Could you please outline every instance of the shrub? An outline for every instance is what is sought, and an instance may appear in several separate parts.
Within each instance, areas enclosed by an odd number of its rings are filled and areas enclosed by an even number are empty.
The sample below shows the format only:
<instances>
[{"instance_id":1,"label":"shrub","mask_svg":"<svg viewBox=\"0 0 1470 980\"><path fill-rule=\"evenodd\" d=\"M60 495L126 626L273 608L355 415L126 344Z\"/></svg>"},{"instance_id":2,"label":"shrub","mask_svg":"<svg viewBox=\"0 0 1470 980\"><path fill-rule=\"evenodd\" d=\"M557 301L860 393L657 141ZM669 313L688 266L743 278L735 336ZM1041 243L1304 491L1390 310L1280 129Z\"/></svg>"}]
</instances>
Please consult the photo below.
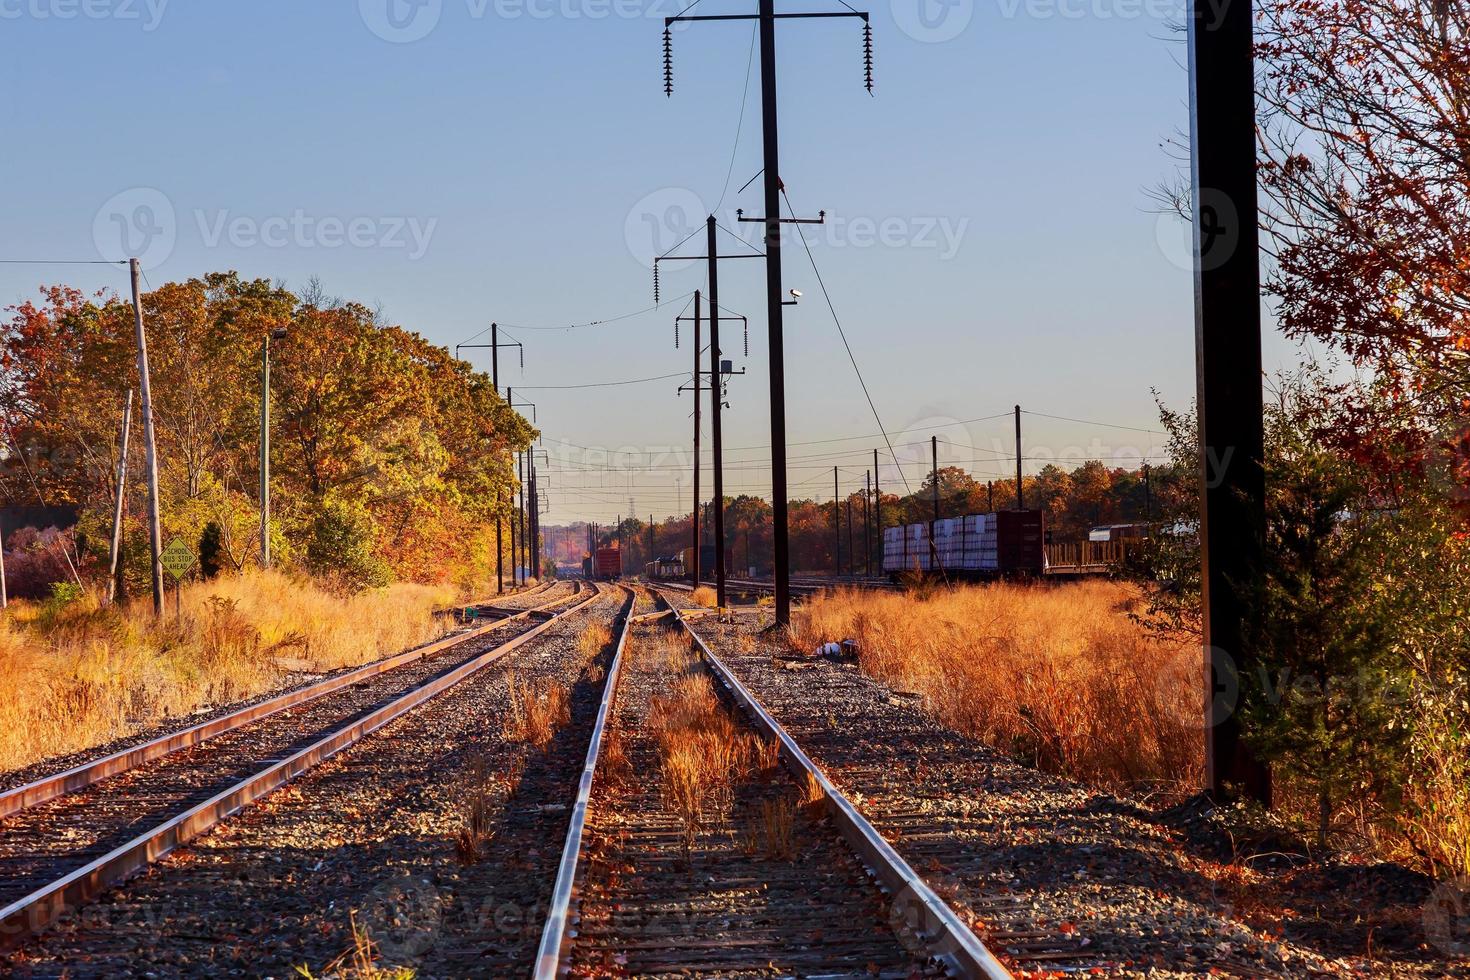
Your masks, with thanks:
<instances>
[{"instance_id":1,"label":"shrub","mask_svg":"<svg viewBox=\"0 0 1470 980\"><path fill-rule=\"evenodd\" d=\"M376 530L371 515L363 506L339 501L328 501L310 523L305 558L307 568L315 574L336 579L351 589L382 587L389 581L389 570L386 564L375 552Z\"/></svg>"}]
</instances>

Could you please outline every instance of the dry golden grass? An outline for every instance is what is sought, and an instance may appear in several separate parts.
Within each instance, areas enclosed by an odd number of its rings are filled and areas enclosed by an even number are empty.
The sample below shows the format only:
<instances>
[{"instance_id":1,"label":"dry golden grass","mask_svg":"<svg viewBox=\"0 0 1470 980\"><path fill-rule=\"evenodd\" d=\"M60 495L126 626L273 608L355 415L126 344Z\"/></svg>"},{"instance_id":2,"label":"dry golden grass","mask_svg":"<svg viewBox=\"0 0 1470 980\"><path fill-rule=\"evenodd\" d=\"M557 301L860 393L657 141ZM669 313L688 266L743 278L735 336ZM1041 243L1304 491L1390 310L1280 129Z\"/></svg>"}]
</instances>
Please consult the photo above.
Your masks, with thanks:
<instances>
[{"instance_id":1,"label":"dry golden grass","mask_svg":"<svg viewBox=\"0 0 1470 980\"><path fill-rule=\"evenodd\" d=\"M175 620L171 595L165 620L155 621L147 600L122 608L102 608L90 595L62 609L46 604L15 602L0 625L0 770L14 769L48 757L74 752L207 707L253 696L277 688L289 670L317 672L363 663L432 640L444 631L434 611L455 601L453 589L409 584L347 596L329 593L307 580L275 572L255 572L184 585L181 620Z\"/></svg>"},{"instance_id":2,"label":"dry golden grass","mask_svg":"<svg viewBox=\"0 0 1470 980\"><path fill-rule=\"evenodd\" d=\"M586 666L605 648L612 642L612 633L609 625L599 622L594 622L584 629L577 639L576 648L582 659L582 666Z\"/></svg>"},{"instance_id":3,"label":"dry golden grass","mask_svg":"<svg viewBox=\"0 0 1470 980\"><path fill-rule=\"evenodd\" d=\"M660 749L664 802L680 819L683 831L683 848L686 861L699 834L725 819L731 810L735 780L750 773L757 757L757 739L741 730L716 695L711 680L700 668L686 645L664 637L665 660L676 673L669 694L652 698L648 722Z\"/></svg>"},{"instance_id":4,"label":"dry golden grass","mask_svg":"<svg viewBox=\"0 0 1470 980\"><path fill-rule=\"evenodd\" d=\"M1197 721L1203 701L1201 655L1197 645L1156 639L1127 617L1141 599L1137 588L1114 582L1094 581L1055 587L1002 584L937 590L926 596L841 591L814 599L795 614L792 641L795 651L808 653L820 643L854 637L859 642L861 669L897 689L921 694L927 709L945 725L1008 751L1044 769L1105 786L1153 784L1186 792L1199 784L1203 748Z\"/></svg>"},{"instance_id":5,"label":"dry golden grass","mask_svg":"<svg viewBox=\"0 0 1470 980\"><path fill-rule=\"evenodd\" d=\"M523 683L513 676L509 680L510 712L507 728L509 737L518 741L522 741L544 750L560 728L570 723L570 708L567 688L552 678Z\"/></svg>"},{"instance_id":6,"label":"dry golden grass","mask_svg":"<svg viewBox=\"0 0 1470 980\"><path fill-rule=\"evenodd\" d=\"M307 980L317 980L318 976L338 980L413 980L417 975L416 970L406 967L386 967L379 964L379 953L377 945L372 939L366 926L357 923L356 912L352 911L350 915L352 946L325 967L320 975L313 973L308 966L296 966L296 973Z\"/></svg>"},{"instance_id":7,"label":"dry golden grass","mask_svg":"<svg viewBox=\"0 0 1470 980\"><path fill-rule=\"evenodd\" d=\"M718 600L718 595L715 589L708 586L699 586L693 590L691 597L691 601L700 606L707 608L714 608Z\"/></svg>"}]
</instances>

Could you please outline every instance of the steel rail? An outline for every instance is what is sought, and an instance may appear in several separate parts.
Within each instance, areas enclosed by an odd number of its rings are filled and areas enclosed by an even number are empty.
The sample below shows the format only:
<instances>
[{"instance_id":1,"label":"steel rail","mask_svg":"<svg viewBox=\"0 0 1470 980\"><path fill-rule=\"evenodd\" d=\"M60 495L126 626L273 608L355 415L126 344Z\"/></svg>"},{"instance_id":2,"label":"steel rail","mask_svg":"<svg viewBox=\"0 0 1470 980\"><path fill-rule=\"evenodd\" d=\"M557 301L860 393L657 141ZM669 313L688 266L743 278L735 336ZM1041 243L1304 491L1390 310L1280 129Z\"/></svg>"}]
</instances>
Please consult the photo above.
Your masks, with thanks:
<instances>
[{"instance_id":1,"label":"steel rail","mask_svg":"<svg viewBox=\"0 0 1470 980\"><path fill-rule=\"evenodd\" d=\"M665 597L659 596L725 688L764 734L781 742L782 757L799 777L810 776L820 785L829 814L847 842L894 898L894 908L922 939L933 957L966 980L1014 980L1010 972L858 810L749 690L721 660Z\"/></svg>"},{"instance_id":2,"label":"steel rail","mask_svg":"<svg viewBox=\"0 0 1470 980\"><path fill-rule=\"evenodd\" d=\"M569 929L571 904L576 888L578 867L584 831L601 748L610 721L627 640L633 623L646 618L631 615L637 599L628 589L631 601L625 613L612 661L608 669L601 701L591 735L556 879L532 974L533 980L556 980L572 933Z\"/></svg>"},{"instance_id":3,"label":"steel rail","mask_svg":"<svg viewBox=\"0 0 1470 980\"><path fill-rule=\"evenodd\" d=\"M469 631L375 661L353 670L245 707L191 727L177 731L0 793L0 820L44 802L78 791L100 781L289 709L312 701L377 675L441 652L489 633L512 621L524 619L571 598L564 597L512 614Z\"/></svg>"},{"instance_id":4,"label":"steel rail","mask_svg":"<svg viewBox=\"0 0 1470 980\"><path fill-rule=\"evenodd\" d=\"M352 745L374 731L453 686L551 628L563 617L584 607L602 593L594 585L592 593L533 628L433 678L379 708L170 819L57 880L0 909L0 949L12 948L45 928L70 909L78 908L287 782Z\"/></svg>"}]
</instances>

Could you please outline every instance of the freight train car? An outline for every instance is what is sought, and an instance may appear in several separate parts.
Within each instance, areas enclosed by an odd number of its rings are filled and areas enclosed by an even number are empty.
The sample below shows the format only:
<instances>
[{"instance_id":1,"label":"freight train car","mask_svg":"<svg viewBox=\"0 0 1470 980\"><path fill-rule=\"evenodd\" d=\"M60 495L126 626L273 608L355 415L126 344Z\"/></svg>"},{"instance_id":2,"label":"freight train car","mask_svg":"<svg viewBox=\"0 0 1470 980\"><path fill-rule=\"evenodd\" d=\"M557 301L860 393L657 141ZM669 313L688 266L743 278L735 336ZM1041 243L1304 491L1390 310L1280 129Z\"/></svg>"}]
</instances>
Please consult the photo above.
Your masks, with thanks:
<instances>
[{"instance_id":1,"label":"freight train car","mask_svg":"<svg viewBox=\"0 0 1470 980\"><path fill-rule=\"evenodd\" d=\"M714 580L716 565L716 549L714 545L710 544L701 546L700 551L699 568L701 579ZM680 553L679 559L683 566L685 576L691 576L694 558L694 549L691 547L683 549ZM727 552L727 563L730 556ZM727 566L727 575L729 570Z\"/></svg>"},{"instance_id":2,"label":"freight train car","mask_svg":"<svg viewBox=\"0 0 1470 980\"><path fill-rule=\"evenodd\" d=\"M610 581L622 577L622 567L621 550L616 548L597 548L593 560L593 578Z\"/></svg>"},{"instance_id":3,"label":"freight train car","mask_svg":"<svg viewBox=\"0 0 1470 980\"><path fill-rule=\"evenodd\" d=\"M683 563L682 557L663 557L645 564L645 577L651 581L665 581L682 579L688 574Z\"/></svg>"},{"instance_id":4,"label":"freight train car","mask_svg":"<svg viewBox=\"0 0 1470 980\"><path fill-rule=\"evenodd\" d=\"M894 579L906 571L976 578L1042 574L1045 569L1045 523L1042 511L1028 510L972 515L933 522L933 541L929 540L931 522L885 528L883 534L883 571Z\"/></svg>"}]
</instances>

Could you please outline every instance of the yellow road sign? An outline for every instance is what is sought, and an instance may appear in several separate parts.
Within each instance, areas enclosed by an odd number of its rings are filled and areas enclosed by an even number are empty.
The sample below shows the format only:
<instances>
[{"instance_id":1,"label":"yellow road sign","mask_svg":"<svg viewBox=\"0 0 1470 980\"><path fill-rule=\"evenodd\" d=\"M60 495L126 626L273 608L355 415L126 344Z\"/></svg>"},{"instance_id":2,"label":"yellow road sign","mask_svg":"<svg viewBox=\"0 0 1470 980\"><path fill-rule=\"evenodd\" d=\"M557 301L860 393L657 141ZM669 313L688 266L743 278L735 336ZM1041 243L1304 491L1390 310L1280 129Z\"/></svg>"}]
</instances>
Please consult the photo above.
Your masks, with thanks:
<instances>
[{"instance_id":1,"label":"yellow road sign","mask_svg":"<svg viewBox=\"0 0 1470 980\"><path fill-rule=\"evenodd\" d=\"M195 563L195 556L187 545L181 539L175 539L161 552L160 559L163 568L177 580L181 580Z\"/></svg>"}]
</instances>

